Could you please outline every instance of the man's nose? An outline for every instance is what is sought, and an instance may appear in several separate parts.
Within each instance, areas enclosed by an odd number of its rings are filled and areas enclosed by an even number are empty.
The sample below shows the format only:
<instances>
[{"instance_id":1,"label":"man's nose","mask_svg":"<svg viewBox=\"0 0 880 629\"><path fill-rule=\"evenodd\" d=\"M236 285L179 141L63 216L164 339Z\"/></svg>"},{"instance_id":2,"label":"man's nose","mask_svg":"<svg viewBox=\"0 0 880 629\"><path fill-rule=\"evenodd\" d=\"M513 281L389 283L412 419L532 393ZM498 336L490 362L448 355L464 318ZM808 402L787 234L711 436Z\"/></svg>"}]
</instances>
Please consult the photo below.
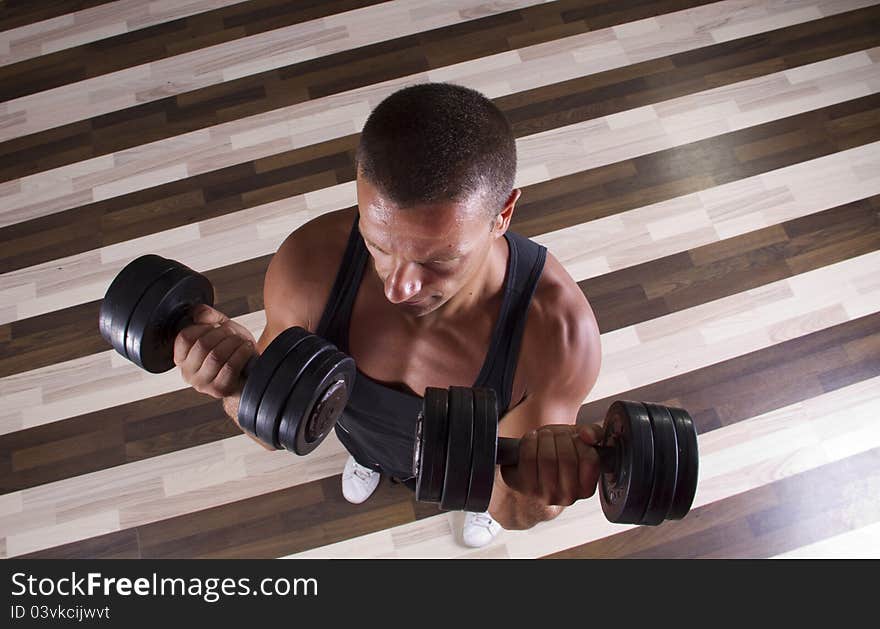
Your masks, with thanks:
<instances>
[{"instance_id":1,"label":"man's nose","mask_svg":"<svg viewBox=\"0 0 880 629\"><path fill-rule=\"evenodd\" d=\"M410 300L416 296L421 289L422 285L416 266L410 263L402 263L396 265L386 277L384 288L386 297L390 302L395 304Z\"/></svg>"}]
</instances>

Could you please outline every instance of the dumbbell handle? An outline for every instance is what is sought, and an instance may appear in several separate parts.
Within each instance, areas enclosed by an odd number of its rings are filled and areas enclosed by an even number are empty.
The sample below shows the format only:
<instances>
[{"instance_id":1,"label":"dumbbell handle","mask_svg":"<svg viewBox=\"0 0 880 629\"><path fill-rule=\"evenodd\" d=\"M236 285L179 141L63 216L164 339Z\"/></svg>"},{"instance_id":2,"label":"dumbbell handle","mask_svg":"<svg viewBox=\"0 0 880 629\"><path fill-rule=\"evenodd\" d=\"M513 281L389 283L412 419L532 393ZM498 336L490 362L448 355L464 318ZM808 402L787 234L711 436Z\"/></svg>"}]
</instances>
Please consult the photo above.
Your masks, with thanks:
<instances>
[{"instance_id":1,"label":"dumbbell handle","mask_svg":"<svg viewBox=\"0 0 880 629\"><path fill-rule=\"evenodd\" d=\"M519 453L520 439L516 438L498 437L496 464L503 466L509 465L513 466L517 465L519 458ZM605 470L615 470L617 453L614 448L606 446L590 446L598 451L600 459L601 468Z\"/></svg>"}]
</instances>

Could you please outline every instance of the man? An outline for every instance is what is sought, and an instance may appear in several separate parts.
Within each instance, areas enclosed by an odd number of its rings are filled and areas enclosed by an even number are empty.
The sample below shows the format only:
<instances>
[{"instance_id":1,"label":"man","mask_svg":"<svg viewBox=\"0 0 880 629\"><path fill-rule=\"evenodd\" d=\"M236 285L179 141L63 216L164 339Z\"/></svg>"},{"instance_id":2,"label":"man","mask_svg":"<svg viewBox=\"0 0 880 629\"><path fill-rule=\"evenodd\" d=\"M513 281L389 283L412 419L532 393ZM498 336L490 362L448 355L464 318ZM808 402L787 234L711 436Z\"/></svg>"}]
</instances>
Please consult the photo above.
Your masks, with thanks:
<instances>
[{"instance_id":1,"label":"man","mask_svg":"<svg viewBox=\"0 0 880 629\"><path fill-rule=\"evenodd\" d=\"M488 514L467 514L462 538L468 546L484 546L503 528L524 529L558 516L563 507L594 493L599 473L597 452L588 446L600 438L598 426L574 427L577 410L597 380L601 359L598 325L586 298L558 261L541 246L508 230L520 190L513 188L516 166L515 138L505 117L492 102L474 90L449 84L422 84L399 90L378 105L365 124L356 155L358 207L319 216L289 235L270 262L263 289L267 323L258 343L243 327L205 306L175 341L175 360L187 381L199 391L223 399L226 412L236 421L241 389L240 369L254 352L263 350L283 329L297 325L328 339L356 360L358 373L352 396L335 432L351 455L342 474L343 495L351 502L360 503L374 491L382 472L414 489L411 473L414 427L426 386L487 386L495 389L499 402L499 436L522 437L519 465L498 469Z\"/></svg>"}]
</instances>

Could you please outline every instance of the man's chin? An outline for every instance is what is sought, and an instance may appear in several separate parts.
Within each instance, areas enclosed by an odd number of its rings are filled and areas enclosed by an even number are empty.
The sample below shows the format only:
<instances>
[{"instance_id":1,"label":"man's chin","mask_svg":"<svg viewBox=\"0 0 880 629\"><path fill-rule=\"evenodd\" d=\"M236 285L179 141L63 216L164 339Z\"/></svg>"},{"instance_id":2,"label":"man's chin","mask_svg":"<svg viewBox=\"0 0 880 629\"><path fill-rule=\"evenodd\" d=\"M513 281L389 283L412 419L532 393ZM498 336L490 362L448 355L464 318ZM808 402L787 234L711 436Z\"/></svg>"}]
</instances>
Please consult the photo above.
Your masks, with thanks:
<instances>
[{"instance_id":1,"label":"man's chin","mask_svg":"<svg viewBox=\"0 0 880 629\"><path fill-rule=\"evenodd\" d=\"M443 302L434 298L428 298L425 302L414 304L403 304L403 305L409 313L416 317L422 317L435 311L442 306Z\"/></svg>"}]
</instances>

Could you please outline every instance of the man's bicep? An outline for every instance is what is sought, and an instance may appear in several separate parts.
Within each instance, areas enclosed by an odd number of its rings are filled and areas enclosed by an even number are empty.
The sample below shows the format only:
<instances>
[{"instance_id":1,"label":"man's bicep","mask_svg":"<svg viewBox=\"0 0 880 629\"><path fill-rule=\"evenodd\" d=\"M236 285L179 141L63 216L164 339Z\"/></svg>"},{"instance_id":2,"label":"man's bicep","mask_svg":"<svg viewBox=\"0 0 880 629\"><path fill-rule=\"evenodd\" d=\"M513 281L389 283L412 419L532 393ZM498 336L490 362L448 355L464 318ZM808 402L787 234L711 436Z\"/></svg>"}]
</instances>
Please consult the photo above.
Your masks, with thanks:
<instances>
[{"instance_id":1,"label":"man's bicep","mask_svg":"<svg viewBox=\"0 0 880 629\"><path fill-rule=\"evenodd\" d=\"M296 258L295 245L291 237L287 238L270 261L264 280L263 296L266 324L258 341L258 349L261 353L275 337L289 327L299 326L309 330L311 324L307 307L308 302L301 293L305 290L305 283L298 275L299 264Z\"/></svg>"},{"instance_id":2,"label":"man's bicep","mask_svg":"<svg viewBox=\"0 0 880 629\"><path fill-rule=\"evenodd\" d=\"M551 397L538 398L529 397L503 416L499 424L498 434L502 437L510 437L519 438L528 432L550 424L573 423L579 406Z\"/></svg>"},{"instance_id":3,"label":"man's bicep","mask_svg":"<svg viewBox=\"0 0 880 629\"><path fill-rule=\"evenodd\" d=\"M584 322L583 327L571 338L570 343L555 363L556 369L535 369L529 380L529 393L521 403L505 415L499 427L499 435L504 436L520 437L527 432L549 424L575 423L578 411L597 381L601 363L601 352L598 328L593 318L589 323ZM540 361L545 365L549 361Z\"/></svg>"}]
</instances>

